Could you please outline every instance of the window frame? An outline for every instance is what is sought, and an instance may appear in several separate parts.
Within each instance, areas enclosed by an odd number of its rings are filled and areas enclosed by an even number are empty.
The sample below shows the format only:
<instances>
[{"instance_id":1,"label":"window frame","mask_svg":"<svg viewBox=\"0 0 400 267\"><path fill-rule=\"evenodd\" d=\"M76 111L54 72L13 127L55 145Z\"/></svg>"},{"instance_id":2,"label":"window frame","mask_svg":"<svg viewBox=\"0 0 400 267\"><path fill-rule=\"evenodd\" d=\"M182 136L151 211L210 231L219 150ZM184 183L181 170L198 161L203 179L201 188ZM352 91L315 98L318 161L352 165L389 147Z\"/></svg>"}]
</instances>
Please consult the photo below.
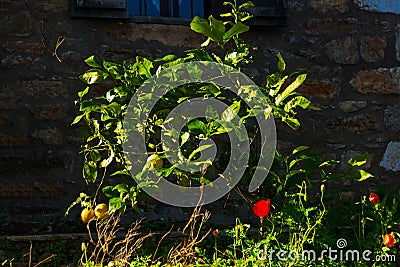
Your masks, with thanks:
<instances>
[{"instance_id":1,"label":"window frame","mask_svg":"<svg viewBox=\"0 0 400 267\"><path fill-rule=\"evenodd\" d=\"M192 19L188 18L157 16L135 15L129 14L128 0L71 0L71 4L70 8L71 12L71 17L78 18L80 17L91 18L123 19L135 23L161 24L178 25L189 25ZM250 25L254 26L287 27L287 0L253 0L257 4L264 2L270 5L259 5L246 10L254 17L246 23ZM204 17L211 15L218 18L220 14L225 13L228 9L222 5L225 0L204 0ZM99 6L99 2L106 4L103 6Z\"/></svg>"}]
</instances>

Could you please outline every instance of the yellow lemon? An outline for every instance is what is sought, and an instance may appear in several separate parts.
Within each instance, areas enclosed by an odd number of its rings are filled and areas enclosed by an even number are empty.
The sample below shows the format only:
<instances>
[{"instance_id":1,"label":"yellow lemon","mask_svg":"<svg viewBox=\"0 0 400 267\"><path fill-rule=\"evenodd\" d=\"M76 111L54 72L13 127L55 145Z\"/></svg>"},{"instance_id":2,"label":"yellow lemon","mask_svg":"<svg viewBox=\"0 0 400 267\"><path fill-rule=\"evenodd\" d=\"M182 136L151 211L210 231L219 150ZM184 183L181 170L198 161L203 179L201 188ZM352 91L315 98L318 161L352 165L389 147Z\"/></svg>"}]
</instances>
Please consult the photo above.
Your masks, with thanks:
<instances>
[{"instance_id":1,"label":"yellow lemon","mask_svg":"<svg viewBox=\"0 0 400 267\"><path fill-rule=\"evenodd\" d=\"M86 224L87 223L91 220L92 220L95 215L94 210L91 208L86 208L82 210L81 214L81 218L82 222Z\"/></svg>"},{"instance_id":2,"label":"yellow lemon","mask_svg":"<svg viewBox=\"0 0 400 267\"><path fill-rule=\"evenodd\" d=\"M149 169L151 171L155 170L156 169L162 168L163 166L163 160L161 158L157 157L156 156L155 160L152 161L150 166Z\"/></svg>"},{"instance_id":3,"label":"yellow lemon","mask_svg":"<svg viewBox=\"0 0 400 267\"><path fill-rule=\"evenodd\" d=\"M99 204L95 207L94 213L97 218L102 219L106 218L108 215L108 205L103 203Z\"/></svg>"},{"instance_id":4,"label":"yellow lemon","mask_svg":"<svg viewBox=\"0 0 400 267\"><path fill-rule=\"evenodd\" d=\"M189 187L190 185L190 180L187 175L181 174L183 175L179 175L178 178L177 182L178 184L178 185L186 187Z\"/></svg>"}]
</instances>

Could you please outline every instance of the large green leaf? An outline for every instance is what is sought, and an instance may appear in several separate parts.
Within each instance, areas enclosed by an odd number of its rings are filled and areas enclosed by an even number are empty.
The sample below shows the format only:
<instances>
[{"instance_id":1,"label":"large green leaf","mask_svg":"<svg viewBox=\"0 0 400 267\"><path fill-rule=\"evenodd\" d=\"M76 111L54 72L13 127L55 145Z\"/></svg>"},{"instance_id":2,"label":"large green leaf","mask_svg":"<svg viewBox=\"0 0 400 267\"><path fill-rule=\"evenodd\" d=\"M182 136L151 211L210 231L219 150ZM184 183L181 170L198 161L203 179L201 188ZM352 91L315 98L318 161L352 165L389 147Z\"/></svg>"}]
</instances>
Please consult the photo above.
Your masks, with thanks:
<instances>
[{"instance_id":1,"label":"large green leaf","mask_svg":"<svg viewBox=\"0 0 400 267\"><path fill-rule=\"evenodd\" d=\"M101 60L95 56L93 55L88 58L84 60L86 64L90 66L91 67L96 68L100 68L102 67Z\"/></svg>"},{"instance_id":2,"label":"large green leaf","mask_svg":"<svg viewBox=\"0 0 400 267\"><path fill-rule=\"evenodd\" d=\"M211 39L219 45L221 46L224 44L223 41L223 37L225 33L226 29L225 25L224 25L223 21L215 19L211 14L209 20L204 19L197 16L194 18L190 24L192 30L196 32L200 33Z\"/></svg>"},{"instance_id":3,"label":"large green leaf","mask_svg":"<svg viewBox=\"0 0 400 267\"><path fill-rule=\"evenodd\" d=\"M369 160L370 155L366 154L360 154L356 156L349 159L348 164L348 165L353 167L354 166L361 166L367 163L368 158Z\"/></svg>"},{"instance_id":4,"label":"large green leaf","mask_svg":"<svg viewBox=\"0 0 400 267\"><path fill-rule=\"evenodd\" d=\"M107 71L113 79L119 80L122 79L123 71L123 69L121 65L116 63L105 61L103 61L103 66Z\"/></svg>"},{"instance_id":5,"label":"large green leaf","mask_svg":"<svg viewBox=\"0 0 400 267\"><path fill-rule=\"evenodd\" d=\"M306 98L302 96L297 96L295 97L285 104L284 109L285 112L288 112L292 110L298 106L299 106L304 109L306 109L311 103L311 101Z\"/></svg>"},{"instance_id":6,"label":"large green leaf","mask_svg":"<svg viewBox=\"0 0 400 267\"><path fill-rule=\"evenodd\" d=\"M286 69L286 64L281 54L279 53L276 55L278 59L278 65L277 63L278 69L281 73L282 72Z\"/></svg>"},{"instance_id":7,"label":"large green leaf","mask_svg":"<svg viewBox=\"0 0 400 267\"><path fill-rule=\"evenodd\" d=\"M223 36L223 44L226 44L232 37L248 31L249 30L249 26L242 24L244 23L239 22L235 24L234 24L231 29L226 32Z\"/></svg>"},{"instance_id":8,"label":"large green leaf","mask_svg":"<svg viewBox=\"0 0 400 267\"><path fill-rule=\"evenodd\" d=\"M282 117L282 121L284 122L290 127L295 130L296 130L300 127L300 123L297 119L290 117Z\"/></svg>"},{"instance_id":9,"label":"large green leaf","mask_svg":"<svg viewBox=\"0 0 400 267\"><path fill-rule=\"evenodd\" d=\"M125 203L122 199L118 197L114 197L109 200L109 212L112 213L116 211L119 211L124 212L126 207Z\"/></svg>"},{"instance_id":10,"label":"large green leaf","mask_svg":"<svg viewBox=\"0 0 400 267\"><path fill-rule=\"evenodd\" d=\"M275 100L276 105L278 105L291 94L304 82L307 76L306 74L301 74L296 78L294 82L293 82L280 94L279 94Z\"/></svg>"},{"instance_id":11,"label":"large green leaf","mask_svg":"<svg viewBox=\"0 0 400 267\"><path fill-rule=\"evenodd\" d=\"M240 109L240 101L235 101L232 105L227 108L221 115L221 120L229 122L233 120L234 118L238 113Z\"/></svg>"},{"instance_id":12,"label":"large green leaf","mask_svg":"<svg viewBox=\"0 0 400 267\"><path fill-rule=\"evenodd\" d=\"M178 59L176 55L170 54L171 55L167 55L161 58L158 58L153 61L155 62L162 62L166 63L171 62L177 59Z\"/></svg>"},{"instance_id":13,"label":"large green leaf","mask_svg":"<svg viewBox=\"0 0 400 267\"><path fill-rule=\"evenodd\" d=\"M361 181L360 182L372 177L374 177L373 175L363 170L354 170L350 172L345 178L353 180Z\"/></svg>"},{"instance_id":14,"label":"large green leaf","mask_svg":"<svg viewBox=\"0 0 400 267\"><path fill-rule=\"evenodd\" d=\"M210 145L203 145L194 150L193 151L190 155L189 154L188 160L191 160L196 154L201 152L202 151L207 149L213 146L214 145L208 144Z\"/></svg>"},{"instance_id":15,"label":"large green leaf","mask_svg":"<svg viewBox=\"0 0 400 267\"><path fill-rule=\"evenodd\" d=\"M141 57L137 56L139 57L136 57L136 61L138 68L138 70L139 74L145 76L146 78L150 78L152 75L153 67L154 69L152 61L148 60L147 58Z\"/></svg>"},{"instance_id":16,"label":"large green leaf","mask_svg":"<svg viewBox=\"0 0 400 267\"><path fill-rule=\"evenodd\" d=\"M206 134L207 132L207 128L205 124L201 121L196 119L188 123L188 127L189 131L195 134Z\"/></svg>"},{"instance_id":17,"label":"large green leaf","mask_svg":"<svg viewBox=\"0 0 400 267\"><path fill-rule=\"evenodd\" d=\"M96 181L97 177L97 166L95 162L91 161L87 161L84 163L83 170L83 176L85 180L89 183L93 183Z\"/></svg>"},{"instance_id":18,"label":"large green leaf","mask_svg":"<svg viewBox=\"0 0 400 267\"><path fill-rule=\"evenodd\" d=\"M105 80L108 76L108 74L100 69L90 69L83 74L78 77L84 82L88 84L100 83L101 82Z\"/></svg>"}]
</instances>

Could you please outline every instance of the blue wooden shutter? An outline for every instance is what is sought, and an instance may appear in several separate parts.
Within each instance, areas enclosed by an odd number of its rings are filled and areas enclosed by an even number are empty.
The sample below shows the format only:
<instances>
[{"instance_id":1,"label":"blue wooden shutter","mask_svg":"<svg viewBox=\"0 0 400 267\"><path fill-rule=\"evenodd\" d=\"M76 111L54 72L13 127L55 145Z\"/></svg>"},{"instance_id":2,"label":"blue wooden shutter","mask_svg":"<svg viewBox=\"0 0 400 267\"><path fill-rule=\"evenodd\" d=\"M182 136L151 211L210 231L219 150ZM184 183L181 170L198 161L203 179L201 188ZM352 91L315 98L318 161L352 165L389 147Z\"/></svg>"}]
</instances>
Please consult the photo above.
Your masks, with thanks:
<instances>
[{"instance_id":1,"label":"blue wooden shutter","mask_svg":"<svg viewBox=\"0 0 400 267\"><path fill-rule=\"evenodd\" d=\"M128 11L130 15L137 16L169 17L182 18L190 19L195 16L199 16L204 17L204 0L128 0Z\"/></svg>"}]
</instances>

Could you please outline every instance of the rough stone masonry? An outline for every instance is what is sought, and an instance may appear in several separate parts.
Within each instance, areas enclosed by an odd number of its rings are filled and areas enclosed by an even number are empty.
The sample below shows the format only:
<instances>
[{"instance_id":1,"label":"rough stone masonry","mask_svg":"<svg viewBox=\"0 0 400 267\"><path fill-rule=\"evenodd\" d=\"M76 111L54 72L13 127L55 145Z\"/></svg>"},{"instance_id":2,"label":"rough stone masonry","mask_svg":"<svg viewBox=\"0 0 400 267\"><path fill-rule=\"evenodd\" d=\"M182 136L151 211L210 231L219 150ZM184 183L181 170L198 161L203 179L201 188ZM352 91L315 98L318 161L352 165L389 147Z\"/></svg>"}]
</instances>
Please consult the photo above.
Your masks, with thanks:
<instances>
[{"instance_id":1,"label":"rough stone masonry","mask_svg":"<svg viewBox=\"0 0 400 267\"><path fill-rule=\"evenodd\" d=\"M133 60L137 55L154 58L170 53L182 55L185 50L199 46L204 38L193 32L186 26L147 24L136 24L118 20L86 19L74 19L69 16L69 1L42 0L38 1L22 1L0 0L1 25L0 50L0 182L0 206L1 234L57 232L78 230L64 227L65 221L76 219L76 211L66 220L63 216L66 208L82 189L83 184L79 151L80 135L78 128L69 126L77 112L74 103L77 93L85 87L76 76L86 70L83 60L93 54L111 61ZM255 48L254 52L256 57L254 65L244 71L252 75L257 83L262 84L266 74L275 70L276 61L275 54L281 52L290 69L303 68L308 72L307 82L299 89L323 110L301 112L302 126L298 132L293 132L278 124L279 147L284 150L300 145L306 145L323 150L332 158L345 159L357 153L368 153L372 155L368 163L368 170L376 176L373 180L357 187L355 183L338 184L342 190L365 195L367 190L374 190L378 182L388 188L399 185L400 131L400 13L396 5L372 6L372 0L289 0L288 28L275 28L255 27L244 36ZM149 218L168 217L169 212L150 205L144 209ZM93 93L102 94L106 88L98 86ZM56 48L57 41L64 41ZM61 63L54 55L55 51Z\"/></svg>"}]
</instances>

